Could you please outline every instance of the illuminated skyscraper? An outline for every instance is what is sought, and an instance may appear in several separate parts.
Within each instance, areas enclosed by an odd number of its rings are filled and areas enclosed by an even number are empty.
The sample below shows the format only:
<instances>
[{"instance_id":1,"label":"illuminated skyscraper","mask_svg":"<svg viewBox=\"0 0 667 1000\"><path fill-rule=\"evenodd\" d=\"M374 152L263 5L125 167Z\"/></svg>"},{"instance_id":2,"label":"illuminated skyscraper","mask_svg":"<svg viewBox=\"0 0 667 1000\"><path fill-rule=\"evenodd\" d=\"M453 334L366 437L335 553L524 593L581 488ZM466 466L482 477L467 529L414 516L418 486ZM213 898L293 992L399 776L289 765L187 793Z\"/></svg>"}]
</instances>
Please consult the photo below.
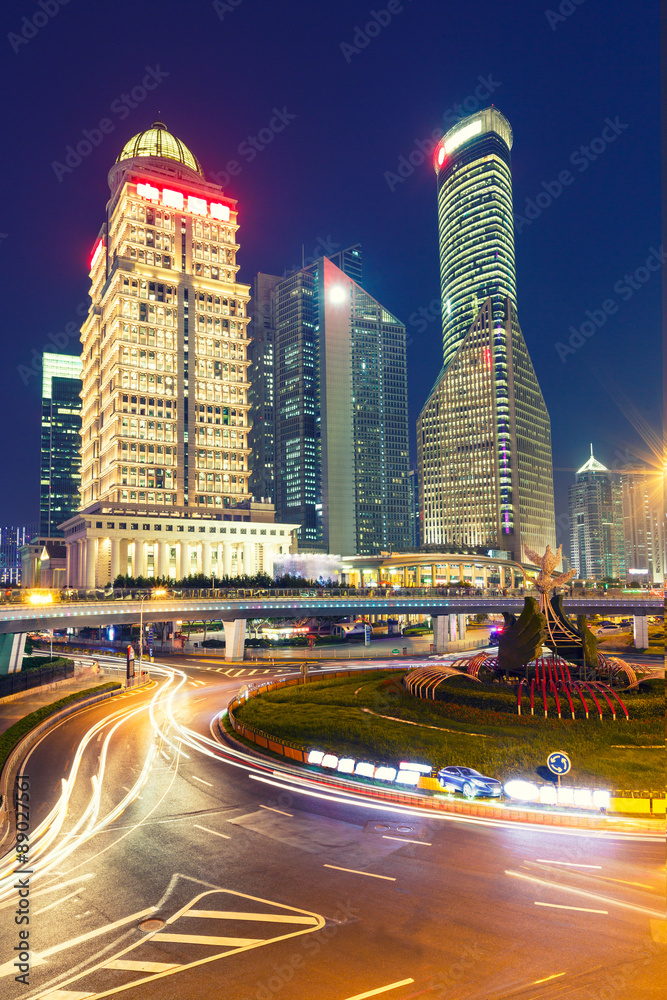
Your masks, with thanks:
<instances>
[{"instance_id":1,"label":"illuminated skyscraper","mask_svg":"<svg viewBox=\"0 0 667 1000\"><path fill-rule=\"evenodd\" d=\"M104 585L119 575L183 578L200 572L206 577L271 572L273 553L289 548L291 527L268 528L274 509L253 502L248 486L247 311L250 286L237 282L237 203L206 179L197 158L158 121L126 143L108 176L111 195L90 264L92 306L81 330L83 371L81 505L84 511L65 525L69 584L88 587ZM240 522L238 529L222 522Z\"/></svg>"},{"instance_id":2,"label":"illuminated skyscraper","mask_svg":"<svg viewBox=\"0 0 667 1000\"><path fill-rule=\"evenodd\" d=\"M623 532L622 486L620 474L612 472L594 458L591 444L591 456L576 474L576 481L569 489L571 543L570 556L572 565L577 571L578 576L585 579L625 579L625 558Z\"/></svg>"},{"instance_id":3,"label":"illuminated skyscraper","mask_svg":"<svg viewBox=\"0 0 667 1000\"><path fill-rule=\"evenodd\" d=\"M550 420L517 318L511 175L512 131L506 119L494 108L487 108L459 122L444 136L435 151L440 242L441 295L443 314L443 367L419 418L417 430L422 544L450 544L508 551L515 560L524 559L523 545L539 550L555 542Z\"/></svg>"},{"instance_id":4,"label":"illuminated skyscraper","mask_svg":"<svg viewBox=\"0 0 667 1000\"><path fill-rule=\"evenodd\" d=\"M52 353L43 353L42 376L41 464L40 473L40 514L39 535L49 539L62 536L58 526L73 515L78 510L80 502L81 428L81 416L82 362L80 358Z\"/></svg>"}]
</instances>

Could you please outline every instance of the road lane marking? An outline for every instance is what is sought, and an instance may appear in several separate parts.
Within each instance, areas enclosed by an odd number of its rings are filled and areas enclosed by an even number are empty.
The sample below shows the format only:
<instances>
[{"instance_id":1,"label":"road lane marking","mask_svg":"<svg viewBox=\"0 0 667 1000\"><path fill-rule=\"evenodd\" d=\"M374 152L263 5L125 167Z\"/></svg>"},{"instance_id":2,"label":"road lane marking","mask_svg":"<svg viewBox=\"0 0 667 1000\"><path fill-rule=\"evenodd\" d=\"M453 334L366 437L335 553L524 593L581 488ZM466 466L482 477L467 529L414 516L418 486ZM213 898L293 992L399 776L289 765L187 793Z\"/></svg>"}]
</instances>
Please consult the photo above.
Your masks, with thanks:
<instances>
[{"instance_id":1,"label":"road lane marking","mask_svg":"<svg viewBox=\"0 0 667 1000\"><path fill-rule=\"evenodd\" d=\"M54 954L76 946L98 936L134 921L138 922L145 917L155 912L158 907L153 906L130 915L91 931L51 947L38 953L31 953L31 965L44 964L46 959ZM0 967L0 977L16 974L12 959ZM70 996L88 996L93 995L88 993L80 994L70 992ZM67 996L66 992L62 995Z\"/></svg>"},{"instance_id":2,"label":"road lane marking","mask_svg":"<svg viewBox=\"0 0 667 1000\"><path fill-rule=\"evenodd\" d=\"M602 866L598 865L584 864L565 861L559 861L547 859L536 859L537 862L544 863L562 865L566 865L572 867L587 868L598 869L602 870Z\"/></svg>"},{"instance_id":3,"label":"road lane marking","mask_svg":"<svg viewBox=\"0 0 667 1000\"><path fill-rule=\"evenodd\" d=\"M414 983L414 978L408 978L373 990L358 994L352 997L347 998L347 1000L365 1000L365 998L370 998L400 987Z\"/></svg>"},{"instance_id":4,"label":"road lane marking","mask_svg":"<svg viewBox=\"0 0 667 1000\"><path fill-rule=\"evenodd\" d=\"M419 844L425 846L432 846L432 844L428 842L421 841L387 835L382 835L383 839L387 839L395 841L405 842L406 843Z\"/></svg>"},{"instance_id":5,"label":"road lane marking","mask_svg":"<svg viewBox=\"0 0 667 1000\"><path fill-rule=\"evenodd\" d=\"M86 998L93 997L95 993L78 991L62 990L58 990L44 996L43 1000L83 1000Z\"/></svg>"},{"instance_id":6,"label":"road lane marking","mask_svg":"<svg viewBox=\"0 0 667 1000\"><path fill-rule=\"evenodd\" d=\"M209 782L195 775L191 775L194 779L199 781L204 784L209 785L207 786L213 787L212 783Z\"/></svg>"},{"instance_id":7,"label":"road lane marking","mask_svg":"<svg viewBox=\"0 0 667 1000\"><path fill-rule=\"evenodd\" d=\"M77 895L82 891L84 887L82 885L81 887L62 898L57 900L37 911L34 914L35 917L59 905L69 899Z\"/></svg>"},{"instance_id":8,"label":"road lane marking","mask_svg":"<svg viewBox=\"0 0 667 1000\"><path fill-rule=\"evenodd\" d=\"M259 807L269 811L272 811L288 817L293 818L293 814L288 813L278 809L261 804Z\"/></svg>"},{"instance_id":9,"label":"road lane marking","mask_svg":"<svg viewBox=\"0 0 667 1000\"><path fill-rule=\"evenodd\" d=\"M96 873L88 873L71 879L65 882L55 883L48 887L35 892L31 892L31 899L45 894L50 892L64 888L74 883L77 883L87 879L94 878ZM15 900L8 900L0 905L0 909L15 905Z\"/></svg>"},{"instance_id":10,"label":"road lane marking","mask_svg":"<svg viewBox=\"0 0 667 1000\"><path fill-rule=\"evenodd\" d=\"M309 916L297 916L278 914L229 911L201 910L192 909L187 911L182 915L185 917L194 917L213 918L237 920L247 920L267 922L279 922L309 925L310 926L319 924L317 918Z\"/></svg>"},{"instance_id":11,"label":"road lane marking","mask_svg":"<svg viewBox=\"0 0 667 1000\"><path fill-rule=\"evenodd\" d=\"M386 880L396 881L396 878L392 877L384 876L377 874L356 870L341 867L328 864L324 864L323 867L366 876ZM371 993L366 995L372 995ZM354 1000L354 998L350 999Z\"/></svg>"},{"instance_id":12,"label":"road lane marking","mask_svg":"<svg viewBox=\"0 0 667 1000\"><path fill-rule=\"evenodd\" d=\"M232 838L228 835L223 834L205 827L198 824L193 824L194 828L197 828L203 831L222 837L226 839L230 839Z\"/></svg>"},{"instance_id":13,"label":"road lane marking","mask_svg":"<svg viewBox=\"0 0 667 1000\"><path fill-rule=\"evenodd\" d=\"M608 911L606 910L588 908L571 906L536 901L533 905L545 907L555 908L585 912L599 913L600 914L608 915Z\"/></svg>"},{"instance_id":14,"label":"road lane marking","mask_svg":"<svg viewBox=\"0 0 667 1000\"><path fill-rule=\"evenodd\" d=\"M160 972L179 968L179 963L145 962L119 959L109 962L104 968L126 971L147 972Z\"/></svg>"},{"instance_id":15,"label":"road lane marking","mask_svg":"<svg viewBox=\"0 0 667 1000\"><path fill-rule=\"evenodd\" d=\"M556 978L559 978L567 974L563 971L562 973L554 974L539 980L533 982L531 985L535 985L550 981Z\"/></svg>"},{"instance_id":16,"label":"road lane marking","mask_svg":"<svg viewBox=\"0 0 667 1000\"><path fill-rule=\"evenodd\" d=\"M556 883L544 880L518 872L510 870L505 870L505 874L535 883L542 886L587 897L602 902L649 915L649 916L664 920L665 918L665 913L612 898L595 893Z\"/></svg>"},{"instance_id":17,"label":"road lane marking","mask_svg":"<svg viewBox=\"0 0 667 1000\"><path fill-rule=\"evenodd\" d=\"M240 947L262 943L264 939L251 938L229 937L223 937L204 935L192 935L167 932L159 932L151 937L151 941L161 941L167 943L172 943L195 944Z\"/></svg>"},{"instance_id":18,"label":"road lane marking","mask_svg":"<svg viewBox=\"0 0 667 1000\"><path fill-rule=\"evenodd\" d=\"M623 880L619 879L616 879L606 876L601 877L606 881L610 881L622 884L627 885L653 890L653 886L646 884Z\"/></svg>"}]
</instances>

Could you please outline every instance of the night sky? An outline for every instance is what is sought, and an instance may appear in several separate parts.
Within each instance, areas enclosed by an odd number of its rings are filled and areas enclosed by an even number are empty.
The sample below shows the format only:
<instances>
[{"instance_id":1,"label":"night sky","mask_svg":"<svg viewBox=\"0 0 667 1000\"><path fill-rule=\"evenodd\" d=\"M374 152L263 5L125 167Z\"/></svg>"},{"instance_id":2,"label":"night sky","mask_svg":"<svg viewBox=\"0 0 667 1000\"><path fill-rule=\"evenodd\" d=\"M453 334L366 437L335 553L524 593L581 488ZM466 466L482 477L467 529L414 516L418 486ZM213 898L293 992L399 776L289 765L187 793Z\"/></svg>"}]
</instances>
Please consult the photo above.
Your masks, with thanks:
<instances>
[{"instance_id":1,"label":"night sky","mask_svg":"<svg viewBox=\"0 0 667 1000\"><path fill-rule=\"evenodd\" d=\"M94 1L10 0L2 5L3 173L0 239L3 434L0 443L0 524L22 524L38 518L40 379L32 363L54 336L67 353L78 353L78 338L65 335L87 305L88 264L109 193L106 176L124 143L159 117L239 203L240 280L250 283L257 270L280 274L307 258L360 241L364 248L365 288L407 325L410 430L442 362L435 180L430 156L419 152L460 117L492 102L509 118L514 133L513 168L519 318L551 416L559 540L565 540L567 487L594 443L596 457L609 467L629 467L651 452L645 438L660 428L660 302L662 271L659 188L658 3L647 0L637 8L619 0L552 0L490 0L393 0L305 3L294 0ZM98 144L78 162L64 159L87 130Z\"/></svg>"}]
</instances>

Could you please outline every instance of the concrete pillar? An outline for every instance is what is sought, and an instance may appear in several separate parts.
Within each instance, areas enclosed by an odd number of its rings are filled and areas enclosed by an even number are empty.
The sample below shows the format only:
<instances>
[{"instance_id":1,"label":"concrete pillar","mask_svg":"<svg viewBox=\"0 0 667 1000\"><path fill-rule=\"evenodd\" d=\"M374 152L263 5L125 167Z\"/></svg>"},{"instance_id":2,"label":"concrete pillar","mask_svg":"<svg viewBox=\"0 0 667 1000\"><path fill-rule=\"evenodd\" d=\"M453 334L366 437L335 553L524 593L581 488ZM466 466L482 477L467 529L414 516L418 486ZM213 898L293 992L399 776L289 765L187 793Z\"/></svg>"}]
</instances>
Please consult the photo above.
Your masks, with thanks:
<instances>
[{"instance_id":1,"label":"concrete pillar","mask_svg":"<svg viewBox=\"0 0 667 1000\"><path fill-rule=\"evenodd\" d=\"M232 555L231 548L231 542L227 540L223 543L223 549L222 570L223 576L230 577L231 575L231 559Z\"/></svg>"},{"instance_id":2,"label":"concrete pillar","mask_svg":"<svg viewBox=\"0 0 667 1000\"><path fill-rule=\"evenodd\" d=\"M450 585L451 577L451 567L450 563L445 564L446 584L448 586Z\"/></svg>"},{"instance_id":3,"label":"concrete pillar","mask_svg":"<svg viewBox=\"0 0 667 1000\"><path fill-rule=\"evenodd\" d=\"M485 590L488 588L488 567L485 563L482 568L483 578L483 586Z\"/></svg>"},{"instance_id":4,"label":"concrete pillar","mask_svg":"<svg viewBox=\"0 0 667 1000\"><path fill-rule=\"evenodd\" d=\"M137 539L135 541L135 557L133 569L133 575L136 577L146 577L146 554L144 541Z\"/></svg>"},{"instance_id":5,"label":"concrete pillar","mask_svg":"<svg viewBox=\"0 0 667 1000\"><path fill-rule=\"evenodd\" d=\"M422 584L421 579L421 566L416 564L415 571L415 583L417 587L421 587Z\"/></svg>"},{"instance_id":6,"label":"concrete pillar","mask_svg":"<svg viewBox=\"0 0 667 1000\"><path fill-rule=\"evenodd\" d=\"M78 550L77 559L77 588L82 590L85 586L85 576L86 554L85 539L80 539L77 543Z\"/></svg>"},{"instance_id":7,"label":"concrete pillar","mask_svg":"<svg viewBox=\"0 0 667 1000\"><path fill-rule=\"evenodd\" d=\"M244 647L245 641L246 623L245 619L238 619L231 621L223 621L223 625L225 634L225 660L242 660L244 657Z\"/></svg>"},{"instance_id":8,"label":"concrete pillar","mask_svg":"<svg viewBox=\"0 0 667 1000\"><path fill-rule=\"evenodd\" d=\"M202 553L202 571L205 577L210 578L211 574L211 547L209 542L205 541L201 543Z\"/></svg>"},{"instance_id":9,"label":"concrete pillar","mask_svg":"<svg viewBox=\"0 0 667 1000\"><path fill-rule=\"evenodd\" d=\"M448 619L450 616L441 615L432 617L433 627L434 652L439 653L446 652L448 648Z\"/></svg>"},{"instance_id":10,"label":"concrete pillar","mask_svg":"<svg viewBox=\"0 0 667 1000\"><path fill-rule=\"evenodd\" d=\"M95 588L96 584L96 557L97 539L90 537L86 539L86 588L90 590Z\"/></svg>"},{"instance_id":11,"label":"concrete pillar","mask_svg":"<svg viewBox=\"0 0 667 1000\"><path fill-rule=\"evenodd\" d=\"M263 568L263 572L273 579L274 565L274 547L266 543L263 543L263 552L262 556Z\"/></svg>"},{"instance_id":12,"label":"concrete pillar","mask_svg":"<svg viewBox=\"0 0 667 1000\"><path fill-rule=\"evenodd\" d=\"M431 587L435 587L436 585L436 566L434 563L431 567Z\"/></svg>"},{"instance_id":13,"label":"concrete pillar","mask_svg":"<svg viewBox=\"0 0 667 1000\"><path fill-rule=\"evenodd\" d=\"M180 541L179 564L178 574L179 579L183 579L190 574L190 559L189 546L187 542L183 540Z\"/></svg>"},{"instance_id":14,"label":"concrete pillar","mask_svg":"<svg viewBox=\"0 0 667 1000\"><path fill-rule=\"evenodd\" d=\"M21 670L27 633L9 633L0 635L0 675L5 675L11 673L18 672Z\"/></svg>"},{"instance_id":15,"label":"concrete pillar","mask_svg":"<svg viewBox=\"0 0 667 1000\"><path fill-rule=\"evenodd\" d=\"M70 587L72 586L71 577L71 545L66 545L66 563L65 586Z\"/></svg>"},{"instance_id":16,"label":"concrete pillar","mask_svg":"<svg viewBox=\"0 0 667 1000\"><path fill-rule=\"evenodd\" d=\"M449 641L456 641L458 637L457 619L457 615L448 615L447 618L447 629L448 637Z\"/></svg>"},{"instance_id":17,"label":"concrete pillar","mask_svg":"<svg viewBox=\"0 0 667 1000\"><path fill-rule=\"evenodd\" d=\"M243 541L243 569L244 575L251 577L255 574L254 559L254 544L248 541Z\"/></svg>"},{"instance_id":18,"label":"concrete pillar","mask_svg":"<svg viewBox=\"0 0 667 1000\"><path fill-rule=\"evenodd\" d=\"M157 575L161 578L166 578L169 573L168 542L160 540L157 544L158 546L158 552Z\"/></svg>"},{"instance_id":19,"label":"concrete pillar","mask_svg":"<svg viewBox=\"0 0 667 1000\"><path fill-rule=\"evenodd\" d=\"M402 586L405 590L408 586L408 569L407 565L403 567L403 577Z\"/></svg>"},{"instance_id":20,"label":"concrete pillar","mask_svg":"<svg viewBox=\"0 0 667 1000\"><path fill-rule=\"evenodd\" d=\"M465 639L466 635L467 627L467 616L464 614L458 614L457 617L457 623L458 639Z\"/></svg>"},{"instance_id":21,"label":"concrete pillar","mask_svg":"<svg viewBox=\"0 0 667 1000\"><path fill-rule=\"evenodd\" d=\"M459 562L459 581L462 585L464 581L464 566L463 562Z\"/></svg>"},{"instance_id":22,"label":"concrete pillar","mask_svg":"<svg viewBox=\"0 0 667 1000\"><path fill-rule=\"evenodd\" d=\"M110 558L110 575L112 586L120 571L120 539L112 538L110 540L111 549Z\"/></svg>"},{"instance_id":23,"label":"concrete pillar","mask_svg":"<svg viewBox=\"0 0 667 1000\"><path fill-rule=\"evenodd\" d=\"M645 649L649 647L648 626L648 618L645 616L639 616L635 615L633 618L633 638L634 644L637 649Z\"/></svg>"}]
</instances>

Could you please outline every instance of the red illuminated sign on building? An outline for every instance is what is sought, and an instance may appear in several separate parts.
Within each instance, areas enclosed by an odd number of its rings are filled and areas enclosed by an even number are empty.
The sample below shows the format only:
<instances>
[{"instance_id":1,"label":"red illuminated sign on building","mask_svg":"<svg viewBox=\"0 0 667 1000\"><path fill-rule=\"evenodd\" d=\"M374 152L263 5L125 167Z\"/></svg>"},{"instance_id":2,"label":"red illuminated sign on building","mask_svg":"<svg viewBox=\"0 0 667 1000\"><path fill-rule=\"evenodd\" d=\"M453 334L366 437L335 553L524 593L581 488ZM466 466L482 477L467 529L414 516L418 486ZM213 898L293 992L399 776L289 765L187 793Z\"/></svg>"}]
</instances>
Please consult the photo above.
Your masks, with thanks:
<instances>
[{"instance_id":1,"label":"red illuminated sign on building","mask_svg":"<svg viewBox=\"0 0 667 1000\"><path fill-rule=\"evenodd\" d=\"M167 188L160 189L148 183L139 182L137 186L137 195L141 198L157 204L161 201L162 205L181 211L185 210L191 214L202 216L224 221L230 221L230 206L220 202L209 201L205 198L192 195L186 195L182 192Z\"/></svg>"}]
</instances>

